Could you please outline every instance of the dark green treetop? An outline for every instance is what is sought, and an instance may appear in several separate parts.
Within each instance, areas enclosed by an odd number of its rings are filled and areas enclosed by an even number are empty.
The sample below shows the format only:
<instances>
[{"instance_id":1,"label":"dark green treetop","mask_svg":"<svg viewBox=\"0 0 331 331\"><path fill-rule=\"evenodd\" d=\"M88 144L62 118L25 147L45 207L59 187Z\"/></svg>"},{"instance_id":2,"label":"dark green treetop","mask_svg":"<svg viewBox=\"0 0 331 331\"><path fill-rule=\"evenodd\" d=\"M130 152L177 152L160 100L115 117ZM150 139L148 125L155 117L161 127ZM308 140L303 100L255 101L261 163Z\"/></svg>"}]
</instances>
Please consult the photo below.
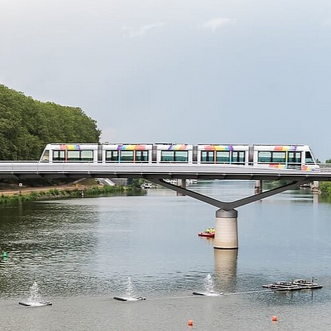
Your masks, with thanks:
<instances>
[{"instance_id":1,"label":"dark green treetop","mask_svg":"<svg viewBox=\"0 0 331 331\"><path fill-rule=\"evenodd\" d=\"M98 143L100 138L101 131L97 127L96 121L89 117L79 107L74 107L64 106L49 102L41 102L34 99L0 84L0 160L38 160L46 144L51 143Z\"/></svg>"}]
</instances>

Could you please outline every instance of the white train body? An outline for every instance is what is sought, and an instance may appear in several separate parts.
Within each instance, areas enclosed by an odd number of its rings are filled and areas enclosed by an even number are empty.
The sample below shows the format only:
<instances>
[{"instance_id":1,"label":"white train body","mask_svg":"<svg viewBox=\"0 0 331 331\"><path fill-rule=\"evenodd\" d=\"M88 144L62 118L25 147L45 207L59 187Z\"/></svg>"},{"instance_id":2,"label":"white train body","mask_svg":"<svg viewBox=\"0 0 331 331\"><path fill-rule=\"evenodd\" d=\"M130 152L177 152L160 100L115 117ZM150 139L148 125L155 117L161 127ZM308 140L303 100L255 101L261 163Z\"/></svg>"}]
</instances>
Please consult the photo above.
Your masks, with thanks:
<instances>
[{"instance_id":1,"label":"white train body","mask_svg":"<svg viewBox=\"0 0 331 331\"><path fill-rule=\"evenodd\" d=\"M148 164L153 163L197 164L245 166L249 166L265 168L290 169L296 169L308 171L318 171L319 168L308 145L253 145L205 144L194 145L188 144L174 144L168 143L146 144L77 144L58 143L54 144L48 144L45 148L41 157L40 162L44 162L55 163L59 162L118 163L135 163L139 164L144 163Z\"/></svg>"},{"instance_id":2,"label":"white train body","mask_svg":"<svg viewBox=\"0 0 331 331\"><path fill-rule=\"evenodd\" d=\"M221 164L244 165L249 165L249 145L231 145L209 144L201 144L197 146L197 164Z\"/></svg>"},{"instance_id":3,"label":"white train body","mask_svg":"<svg viewBox=\"0 0 331 331\"><path fill-rule=\"evenodd\" d=\"M305 145L253 145L253 166L260 167L268 167L282 169L296 169L308 171L319 169L319 166L317 165L309 146Z\"/></svg>"}]
</instances>

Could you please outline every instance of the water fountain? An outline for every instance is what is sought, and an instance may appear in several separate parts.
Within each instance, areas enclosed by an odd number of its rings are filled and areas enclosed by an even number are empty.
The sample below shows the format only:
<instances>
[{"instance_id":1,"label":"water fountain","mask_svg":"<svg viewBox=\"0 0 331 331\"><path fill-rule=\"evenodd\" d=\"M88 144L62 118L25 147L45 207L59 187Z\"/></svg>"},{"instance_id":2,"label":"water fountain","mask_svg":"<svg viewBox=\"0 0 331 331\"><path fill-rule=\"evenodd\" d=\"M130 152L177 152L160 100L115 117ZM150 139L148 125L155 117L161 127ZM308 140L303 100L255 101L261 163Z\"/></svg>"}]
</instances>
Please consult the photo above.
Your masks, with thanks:
<instances>
[{"instance_id":1,"label":"water fountain","mask_svg":"<svg viewBox=\"0 0 331 331\"><path fill-rule=\"evenodd\" d=\"M135 290L131 280L131 277L128 277L127 285L125 293L125 296L115 296L114 299L122 301L131 301L146 300L146 298L144 297L137 297L135 294Z\"/></svg>"},{"instance_id":2,"label":"water fountain","mask_svg":"<svg viewBox=\"0 0 331 331\"><path fill-rule=\"evenodd\" d=\"M210 274L209 274L205 277L204 281L205 291L202 292L198 291L193 292L193 294L197 295L206 296L211 296L216 297L214 296L219 296L224 293L219 293L214 291L214 283L212 278Z\"/></svg>"},{"instance_id":3,"label":"water fountain","mask_svg":"<svg viewBox=\"0 0 331 331\"><path fill-rule=\"evenodd\" d=\"M28 291L30 291L30 295L27 301L20 301L19 304L22 305L26 306L35 307L47 306L52 305L52 303L48 301L42 301L39 292L39 288L37 282L35 281Z\"/></svg>"}]
</instances>

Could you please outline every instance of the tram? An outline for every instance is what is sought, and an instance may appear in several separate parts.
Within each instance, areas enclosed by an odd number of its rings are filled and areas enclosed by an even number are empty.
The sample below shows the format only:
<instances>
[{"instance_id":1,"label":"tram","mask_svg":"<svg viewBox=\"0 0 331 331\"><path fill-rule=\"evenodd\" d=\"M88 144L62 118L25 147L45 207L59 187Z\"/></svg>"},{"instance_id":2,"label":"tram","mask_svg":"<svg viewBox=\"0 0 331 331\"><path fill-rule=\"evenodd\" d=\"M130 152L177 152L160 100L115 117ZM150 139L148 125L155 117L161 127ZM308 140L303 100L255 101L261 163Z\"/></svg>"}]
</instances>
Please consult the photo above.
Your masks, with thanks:
<instances>
[{"instance_id":1,"label":"tram","mask_svg":"<svg viewBox=\"0 0 331 331\"><path fill-rule=\"evenodd\" d=\"M309 171L318 171L319 167L316 162L312 152L308 145L272 145L200 144L196 145L188 144L159 143L147 144L101 144L93 143L89 144L83 143L72 144L66 143L53 143L46 146L39 161L40 162L56 163L60 162L71 163L116 163L159 164L170 163L179 164L183 163L188 164L219 165L248 166L266 168L289 169L293 169Z\"/></svg>"}]
</instances>

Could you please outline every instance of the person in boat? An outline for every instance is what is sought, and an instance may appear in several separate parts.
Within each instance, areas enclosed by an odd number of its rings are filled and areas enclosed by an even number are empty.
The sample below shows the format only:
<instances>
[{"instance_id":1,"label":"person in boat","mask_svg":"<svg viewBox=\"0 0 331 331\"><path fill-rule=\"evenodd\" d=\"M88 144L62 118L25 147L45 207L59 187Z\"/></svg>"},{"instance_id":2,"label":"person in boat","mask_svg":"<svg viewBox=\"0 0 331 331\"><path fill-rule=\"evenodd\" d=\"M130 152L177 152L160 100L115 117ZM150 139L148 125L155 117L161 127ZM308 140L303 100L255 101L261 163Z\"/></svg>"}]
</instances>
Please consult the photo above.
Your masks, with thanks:
<instances>
[{"instance_id":1,"label":"person in boat","mask_svg":"<svg viewBox=\"0 0 331 331\"><path fill-rule=\"evenodd\" d=\"M212 234L215 233L215 229L210 227L206 229L205 232L208 233Z\"/></svg>"}]
</instances>

